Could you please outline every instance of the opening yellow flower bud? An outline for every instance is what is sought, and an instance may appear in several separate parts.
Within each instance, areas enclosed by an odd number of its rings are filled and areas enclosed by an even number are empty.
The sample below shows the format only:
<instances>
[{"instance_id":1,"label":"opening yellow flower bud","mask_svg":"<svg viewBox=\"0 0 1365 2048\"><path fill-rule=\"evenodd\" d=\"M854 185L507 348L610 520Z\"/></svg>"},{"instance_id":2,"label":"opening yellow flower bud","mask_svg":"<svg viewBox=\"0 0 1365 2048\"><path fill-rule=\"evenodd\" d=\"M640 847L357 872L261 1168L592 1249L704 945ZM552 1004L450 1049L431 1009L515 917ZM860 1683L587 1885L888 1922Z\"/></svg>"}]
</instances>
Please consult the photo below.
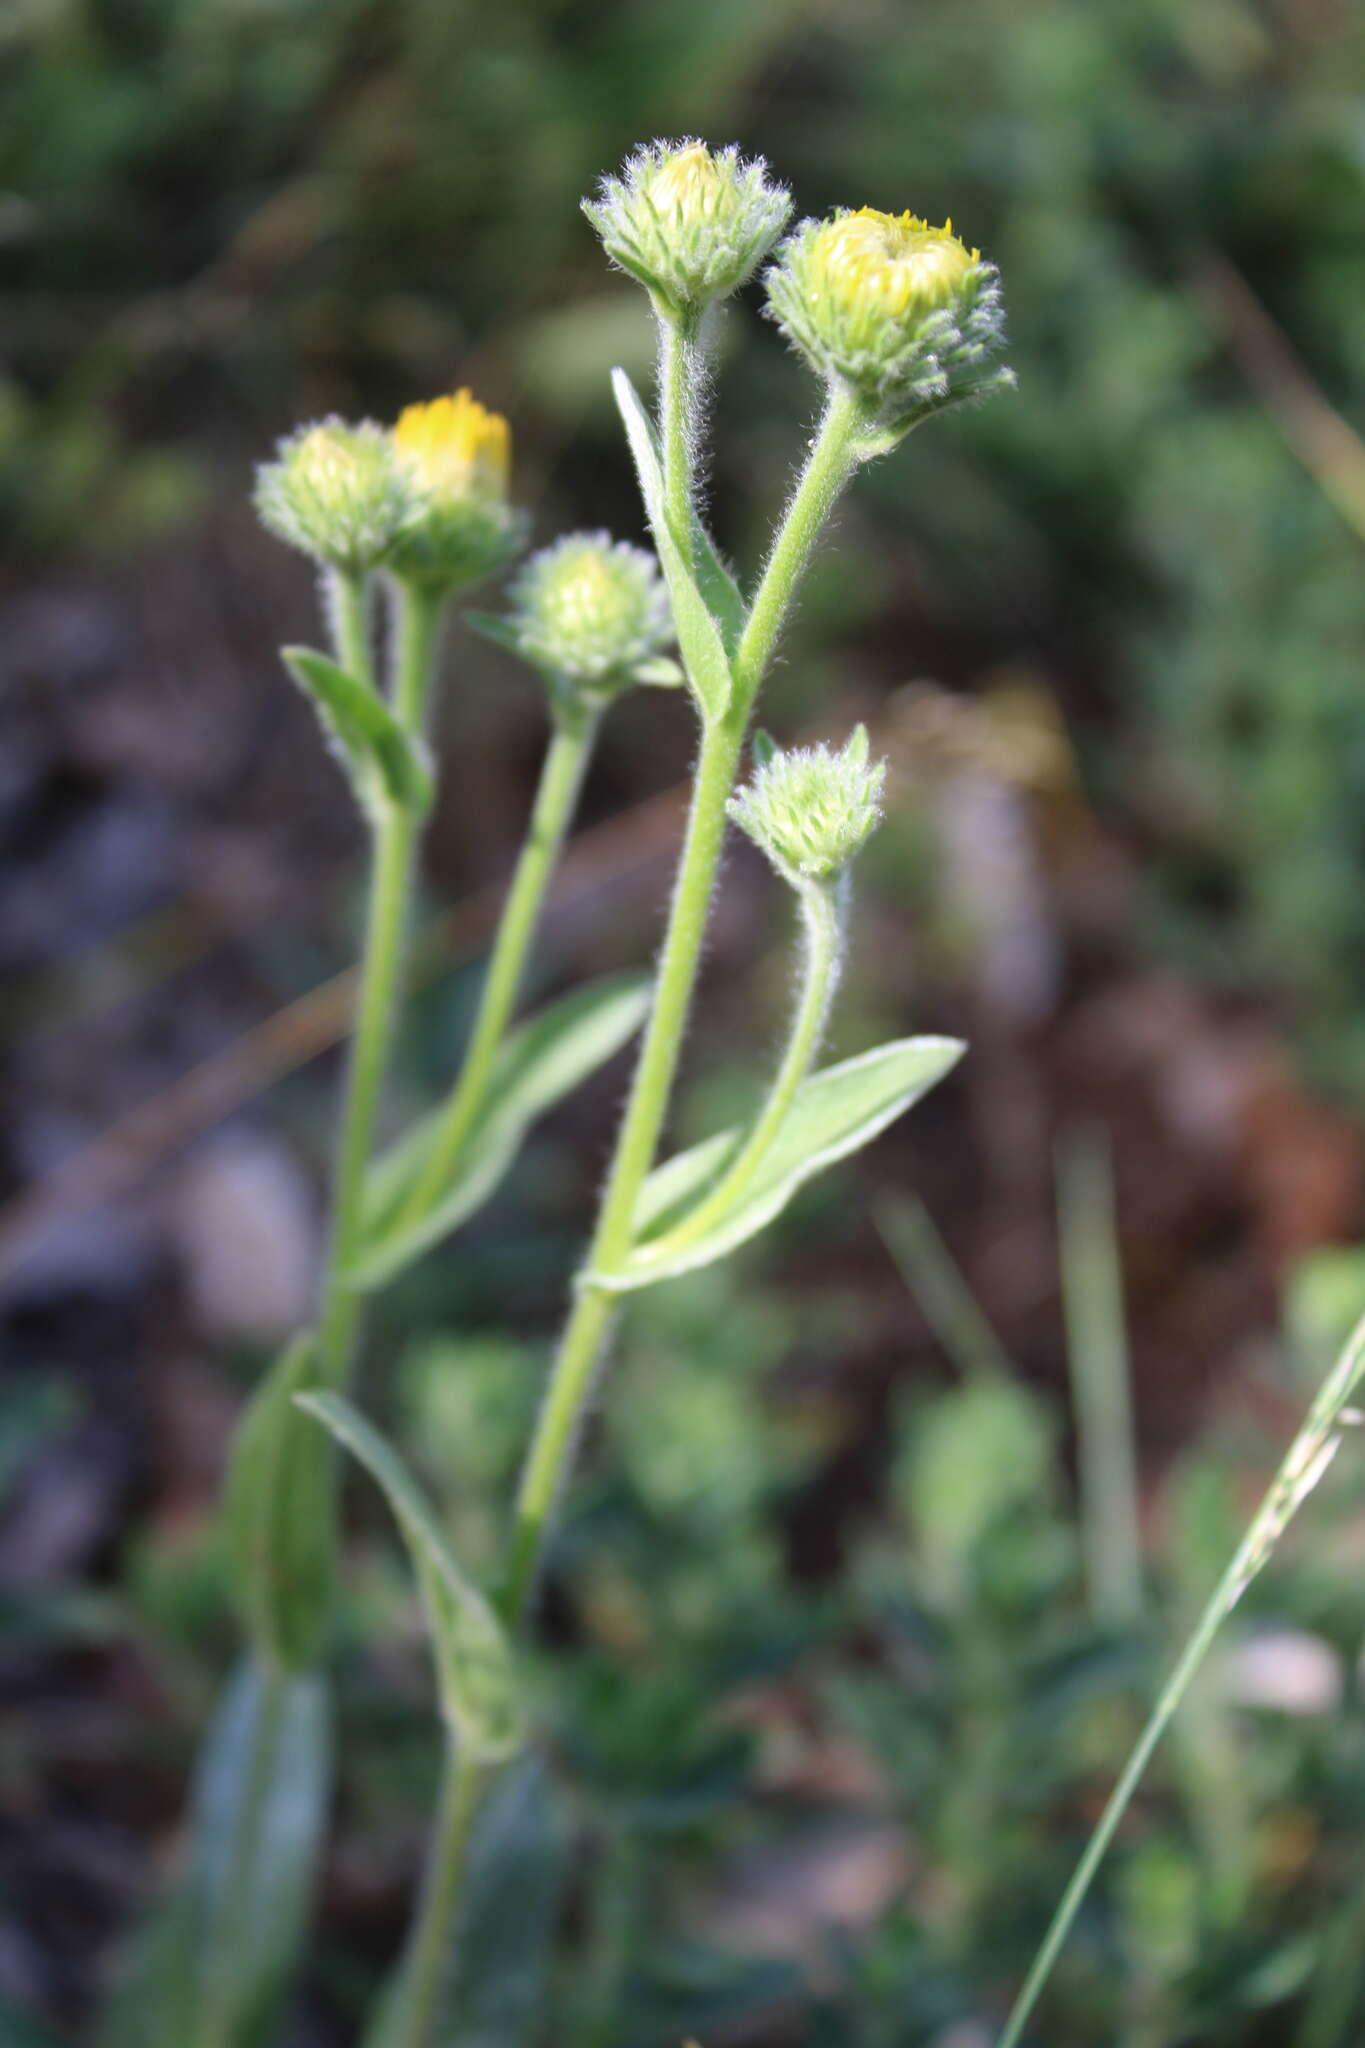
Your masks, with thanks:
<instances>
[{"instance_id":1,"label":"opening yellow flower bud","mask_svg":"<svg viewBox=\"0 0 1365 2048\"><path fill-rule=\"evenodd\" d=\"M953 234L951 220L938 230L909 212L896 216L865 208L828 222L815 238L811 252L811 286L836 296L849 312L862 309L897 318L950 303L981 256Z\"/></svg>"},{"instance_id":2,"label":"opening yellow flower bud","mask_svg":"<svg viewBox=\"0 0 1365 2048\"><path fill-rule=\"evenodd\" d=\"M728 187L708 148L702 142L693 142L665 157L660 167L642 181L644 190L657 212L672 214L682 219L705 218L715 212L719 201Z\"/></svg>"},{"instance_id":3,"label":"opening yellow flower bud","mask_svg":"<svg viewBox=\"0 0 1365 2048\"><path fill-rule=\"evenodd\" d=\"M392 432L398 457L412 478L440 504L464 500L499 501L506 499L510 466L510 433L506 419L481 405L465 387L452 394L405 408Z\"/></svg>"}]
</instances>

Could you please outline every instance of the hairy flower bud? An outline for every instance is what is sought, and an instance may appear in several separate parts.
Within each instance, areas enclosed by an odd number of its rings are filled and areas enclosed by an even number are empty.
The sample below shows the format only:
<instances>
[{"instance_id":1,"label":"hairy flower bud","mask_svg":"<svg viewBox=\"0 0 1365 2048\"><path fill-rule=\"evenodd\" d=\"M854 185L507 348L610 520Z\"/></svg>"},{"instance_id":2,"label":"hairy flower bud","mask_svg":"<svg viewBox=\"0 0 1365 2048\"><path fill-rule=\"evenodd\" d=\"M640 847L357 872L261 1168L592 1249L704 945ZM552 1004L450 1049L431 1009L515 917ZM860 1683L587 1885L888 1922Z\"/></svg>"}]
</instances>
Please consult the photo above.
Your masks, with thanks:
<instances>
[{"instance_id":1,"label":"hairy flower bud","mask_svg":"<svg viewBox=\"0 0 1365 2048\"><path fill-rule=\"evenodd\" d=\"M667 597L653 555L602 532L569 534L533 556L519 574L512 590L513 607L509 621L517 648L526 660L547 674L590 696L605 697L632 680L642 664L652 661L672 641L673 631Z\"/></svg>"},{"instance_id":2,"label":"hairy flower bud","mask_svg":"<svg viewBox=\"0 0 1365 2048\"><path fill-rule=\"evenodd\" d=\"M885 762L870 763L867 729L859 724L841 750L822 745L791 750L771 749L758 767L750 783L729 802L729 814L790 882L820 879L839 873L856 855L878 822Z\"/></svg>"},{"instance_id":3,"label":"hairy flower bud","mask_svg":"<svg viewBox=\"0 0 1365 2048\"><path fill-rule=\"evenodd\" d=\"M511 559L520 547L525 523L509 504L510 434L507 421L475 400L466 388L452 395L405 408L391 434L395 463L413 495L414 509L393 542L388 561L396 575L446 589L473 584Z\"/></svg>"},{"instance_id":4,"label":"hairy flower bud","mask_svg":"<svg viewBox=\"0 0 1365 2048\"><path fill-rule=\"evenodd\" d=\"M372 422L351 425L336 417L303 428L279 444L275 459L258 470L255 497L258 514L271 533L325 564L353 577L362 575L379 565L415 504L412 489L396 464L389 434Z\"/></svg>"},{"instance_id":5,"label":"hairy flower bud","mask_svg":"<svg viewBox=\"0 0 1365 2048\"><path fill-rule=\"evenodd\" d=\"M801 224L766 274L770 315L818 373L851 386L889 423L1013 382L1011 373L995 361L1004 343L1003 306L996 269L953 234L951 222L939 229L907 212L897 217L867 208Z\"/></svg>"},{"instance_id":6,"label":"hairy flower bud","mask_svg":"<svg viewBox=\"0 0 1365 2048\"><path fill-rule=\"evenodd\" d=\"M674 318L696 314L711 302L730 296L747 281L784 229L792 208L786 189L768 180L763 159L743 160L734 146L714 152L697 139L676 144L656 142L642 146L627 160L620 177L603 177L597 198L583 201L583 210L614 262L648 288L660 312Z\"/></svg>"}]
</instances>

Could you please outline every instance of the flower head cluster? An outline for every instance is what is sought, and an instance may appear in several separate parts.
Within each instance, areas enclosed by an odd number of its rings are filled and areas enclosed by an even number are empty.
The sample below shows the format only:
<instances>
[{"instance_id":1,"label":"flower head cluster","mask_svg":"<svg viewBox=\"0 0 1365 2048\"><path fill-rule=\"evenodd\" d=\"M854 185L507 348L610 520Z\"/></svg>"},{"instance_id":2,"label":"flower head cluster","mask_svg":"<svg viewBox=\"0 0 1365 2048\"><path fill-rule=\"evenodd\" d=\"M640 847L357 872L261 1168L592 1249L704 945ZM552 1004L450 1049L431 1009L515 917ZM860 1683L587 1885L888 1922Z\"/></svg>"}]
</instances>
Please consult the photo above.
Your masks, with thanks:
<instances>
[{"instance_id":1,"label":"flower head cluster","mask_svg":"<svg viewBox=\"0 0 1365 2048\"><path fill-rule=\"evenodd\" d=\"M304 427L280 443L274 460L258 470L254 503L263 522L276 536L331 567L354 577L365 574L383 560L418 503L411 484L396 465L389 432L369 421L354 425L333 417Z\"/></svg>"},{"instance_id":2,"label":"flower head cluster","mask_svg":"<svg viewBox=\"0 0 1365 2048\"><path fill-rule=\"evenodd\" d=\"M854 858L878 823L885 762L870 763L867 729L859 724L841 750L822 745L791 750L770 749L749 783L729 804L729 814L790 882L797 883L836 875Z\"/></svg>"},{"instance_id":3,"label":"flower head cluster","mask_svg":"<svg viewBox=\"0 0 1365 2048\"><path fill-rule=\"evenodd\" d=\"M414 498L416 508L395 537L388 560L397 575L447 589L471 584L506 563L520 547L524 523L509 503L510 435L507 420L482 406L466 388L452 394L405 408L392 432L392 444L397 469Z\"/></svg>"},{"instance_id":4,"label":"flower head cluster","mask_svg":"<svg viewBox=\"0 0 1365 2048\"><path fill-rule=\"evenodd\" d=\"M853 386L887 422L983 392L1011 378L996 360L1004 343L1003 306L996 269L952 232L951 221L939 229L909 213L897 216L866 208L803 223L786 243L766 277L770 315L821 376Z\"/></svg>"},{"instance_id":5,"label":"flower head cluster","mask_svg":"<svg viewBox=\"0 0 1365 2048\"><path fill-rule=\"evenodd\" d=\"M673 631L667 597L653 555L602 532L569 534L533 556L515 580L509 622L517 649L526 660L556 680L590 696L602 698L629 682L672 641Z\"/></svg>"},{"instance_id":6,"label":"flower head cluster","mask_svg":"<svg viewBox=\"0 0 1365 2048\"><path fill-rule=\"evenodd\" d=\"M763 159L743 160L734 146L713 152L699 140L676 143L655 142L641 147L627 160L620 177L604 177L597 197L583 202L583 209L614 262L648 288L660 312L674 319L696 314L711 302L730 296L747 281L784 229L792 208L786 189L769 180Z\"/></svg>"}]
</instances>

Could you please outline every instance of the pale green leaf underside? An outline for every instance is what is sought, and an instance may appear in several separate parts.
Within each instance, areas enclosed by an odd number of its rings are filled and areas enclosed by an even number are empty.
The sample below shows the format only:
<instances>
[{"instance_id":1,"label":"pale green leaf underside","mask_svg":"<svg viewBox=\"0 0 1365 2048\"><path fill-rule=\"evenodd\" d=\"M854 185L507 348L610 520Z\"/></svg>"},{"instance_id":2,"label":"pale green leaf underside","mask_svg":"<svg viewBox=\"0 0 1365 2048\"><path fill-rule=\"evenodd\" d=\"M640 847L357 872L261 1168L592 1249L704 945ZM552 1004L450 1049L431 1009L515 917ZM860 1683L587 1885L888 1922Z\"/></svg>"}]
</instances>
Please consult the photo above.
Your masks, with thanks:
<instances>
[{"instance_id":1,"label":"pale green leaf underside","mask_svg":"<svg viewBox=\"0 0 1365 2048\"><path fill-rule=\"evenodd\" d=\"M505 1633L488 1603L459 1570L432 1510L393 1446L344 1398L333 1393L297 1396L299 1406L320 1420L371 1474L390 1504L414 1565L430 1632L443 1716L471 1755L490 1762L515 1754L523 1739L522 1715L512 1655Z\"/></svg>"},{"instance_id":2,"label":"pale green leaf underside","mask_svg":"<svg viewBox=\"0 0 1365 2048\"><path fill-rule=\"evenodd\" d=\"M368 805L375 783L388 800L404 808L424 810L432 798L432 778L417 746L376 691L319 652L299 646L282 649L282 658L297 683L311 699L327 734L334 740L359 799Z\"/></svg>"},{"instance_id":3,"label":"pale green leaf underside","mask_svg":"<svg viewBox=\"0 0 1365 2048\"><path fill-rule=\"evenodd\" d=\"M330 1771L330 1712L325 1682L317 1677L272 1677L258 1659L248 1657L230 1680L206 1738L193 1788L183 1873L141 1930L122 1981L109 2002L98 2038L101 2048L134 2048L211 2039L227 2048L268 2048L278 2038L281 2008L302 1944L326 1813ZM245 1801L255 1798L255 1827L245 1825Z\"/></svg>"},{"instance_id":4,"label":"pale green leaf underside","mask_svg":"<svg viewBox=\"0 0 1365 2048\"><path fill-rule=\"evenodd\" d=\"M325 1440L295 1409L294 1396L320 1385L316 1337L311 1332L295 1339L271 1367L256 1390L235 1432L225 1488L224 1517L233 1589L260 1654L291 1670L305 1671L317 1662L329 1614L333 1559L332 1478L333 1455Z\"/></svg>"},{"instance_id":5,"label":"pale green leaf underside","mask_svg":"<svg viewBox=\"0 0 1365 2048\"><path fill-rule=\"evenodd\" d=\"M624 975L600 979L556 1002L511 1034L501 1049L482 1110L439 1194L421 1215L400 1222L408 1194L420 1181L437 1134L440 1110L424 1118L375 1163L368 1178L362 1251L348 1279L363 1290L379 1286L448 1234L486 1201L509 1169L531 1124L612 1056L636 1033L648 1009L649 985L642 975Z\"/></svg>"},{"instance_id":6,"label":"pale green leaf underside","mask_svg":"<svg viewBox=\"0 0 1365 2048\"><path fill-rule=\"evenodd\" d=\"M728 1167L747 1135L742 1129L724 1132L664 1163L644 1183L636 1210L636 1245L619 1270L592 1275L594 1283L617 1292L640 1288L713 1263L754 1236L780 1213L800 1187L819 1171L861 1148L916 1102L955 1065L965 1048L959 1040L922 1037L893 1042L816 1073L802 1085L777 1136L730 1208L697 1239L667 1252L651 1252L650 1241L672 1230Z\"/></svg>"},{"instance_id":7,"label":"pale green leaf underside","mask_svg":"<svg viewBox=\"0 0 1365 2048\"><path fill-rule=\"evenodd\" d=\"M633 456L652 533L671 601L678 643L687 675L704 716L709 721L721 719L728 705L731 691L730 660L717 623L706 605L670 529L665 510L663 477L652 425L625 371L613 371L613 387Z\"/></svg>"}]
</instances>

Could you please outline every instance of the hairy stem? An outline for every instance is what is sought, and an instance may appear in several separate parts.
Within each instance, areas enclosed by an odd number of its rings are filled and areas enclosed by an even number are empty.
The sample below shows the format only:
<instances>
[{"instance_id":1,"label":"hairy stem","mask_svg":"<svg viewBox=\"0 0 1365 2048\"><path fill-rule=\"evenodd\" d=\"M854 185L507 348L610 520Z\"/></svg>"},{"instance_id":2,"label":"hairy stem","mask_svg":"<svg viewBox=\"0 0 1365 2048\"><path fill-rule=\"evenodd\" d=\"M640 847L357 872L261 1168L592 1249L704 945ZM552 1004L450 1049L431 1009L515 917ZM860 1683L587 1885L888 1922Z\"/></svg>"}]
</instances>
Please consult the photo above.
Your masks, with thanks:
<instances>
[{"instance_id":1,"label":"hairy stem","mask_svg":"<svg viewBox=\"0 0 1365 2048\"><path fill-rule=\"evenodd\" d=\"M595 712L558 711L553 735L545 758L527 836L507 895L471 1035L455 1086L442 1113L427 1166L412 1189L394 1226L397 1230L421 1217L440 1193L456 1163L483 1106L500 1047L512 1016L549 881L574 812L597 723Z\"/></svg>"},{"instance_id":2,"label":"hairy stem","mask_svg":"<svg viewBox=\"0 0 1365 2048\"><path fill-rule=\"evenodd\" d=\"M1266 1564L1294 1514L1322 1476L1340 1444L1344 1412L1365 1372L1365 1322L1362 1318L1328 1376L1183 1651L1107 1803L1058 1906L1000 2038L997 2048L1015 2048L1044 1988L1099 1867L1159 1741L1198 1672L1216 1636L1250 1582Z\"/></svg>"},{"instance_id":3,"label":"hairy stem","mask_svg":"<svg viewBox=\"0 0 1365 2048\"><path fill-rule=\"evenodd\" d=\"M408 911L419 822L410 810L387 803L375 823L359 989L333 1174L330 1237L320 1291L319 1324L320 1361L327 1384L342 1385L348 1374L359 1314L359 1298L345 1276L359 1246L365 1178L400 993ZM413 733L420 730L438 629L440 601L429 593L405 587L401 592L393 708ZM335 605L339 659L356 674L369 672L364 597L341 578Z\"/></svg>"},{"instance_id":4,"label":"hairy stem","mask_svg":"<svg viewBox=\"0 0 1365 2048\"><path fill-rule=\"evenodd\" d=\"M807 881L798 889L803 927L801 982L787 1043L767 1097L751 1131L729 1167L695 1209L670 1230L641 1249L651 1257L664 1258L694 1242L729 1209L750 1182L782 1126L797 1091L808 1074L822 1040L841 967L844 891L838 881Z\"/></svg>"},{"instance_id":5,"label":"hairy stem","mask_svg":"<svg viewBox=\"0 0 1365 2048\"><path fill-rule=\"evenodd\" d=\"M660 318L658 403L665 486L665 513L673 538L689 565L693 556L692 527L697 491L692 454L700 438L700 391L702 360L695 319Z\"/></svg>"},{"instance_id":6,"label":"hairy stem","mask_svg":"<svg viewBox=\"0 0 1365 2048\"><path fill-rule=\"evenodd\" d=\"M545 1540L613 1316L611 1297L590 1276L619 1266L630 1248L638 1193L653 1163L675 1077L725 832L727 805L753 703L794 592L838 492L852 471L852 439L859 417L857 400L839 387L832 394L775 541L737 650L731 705L723 717L704 728L688 824L657 973L653 1001L589 1252L522 1473L516 1504L503 1602L510 1619L523 1619ZM666 475L666 491L677 487Z\"/></svg>"}]
</instances>

